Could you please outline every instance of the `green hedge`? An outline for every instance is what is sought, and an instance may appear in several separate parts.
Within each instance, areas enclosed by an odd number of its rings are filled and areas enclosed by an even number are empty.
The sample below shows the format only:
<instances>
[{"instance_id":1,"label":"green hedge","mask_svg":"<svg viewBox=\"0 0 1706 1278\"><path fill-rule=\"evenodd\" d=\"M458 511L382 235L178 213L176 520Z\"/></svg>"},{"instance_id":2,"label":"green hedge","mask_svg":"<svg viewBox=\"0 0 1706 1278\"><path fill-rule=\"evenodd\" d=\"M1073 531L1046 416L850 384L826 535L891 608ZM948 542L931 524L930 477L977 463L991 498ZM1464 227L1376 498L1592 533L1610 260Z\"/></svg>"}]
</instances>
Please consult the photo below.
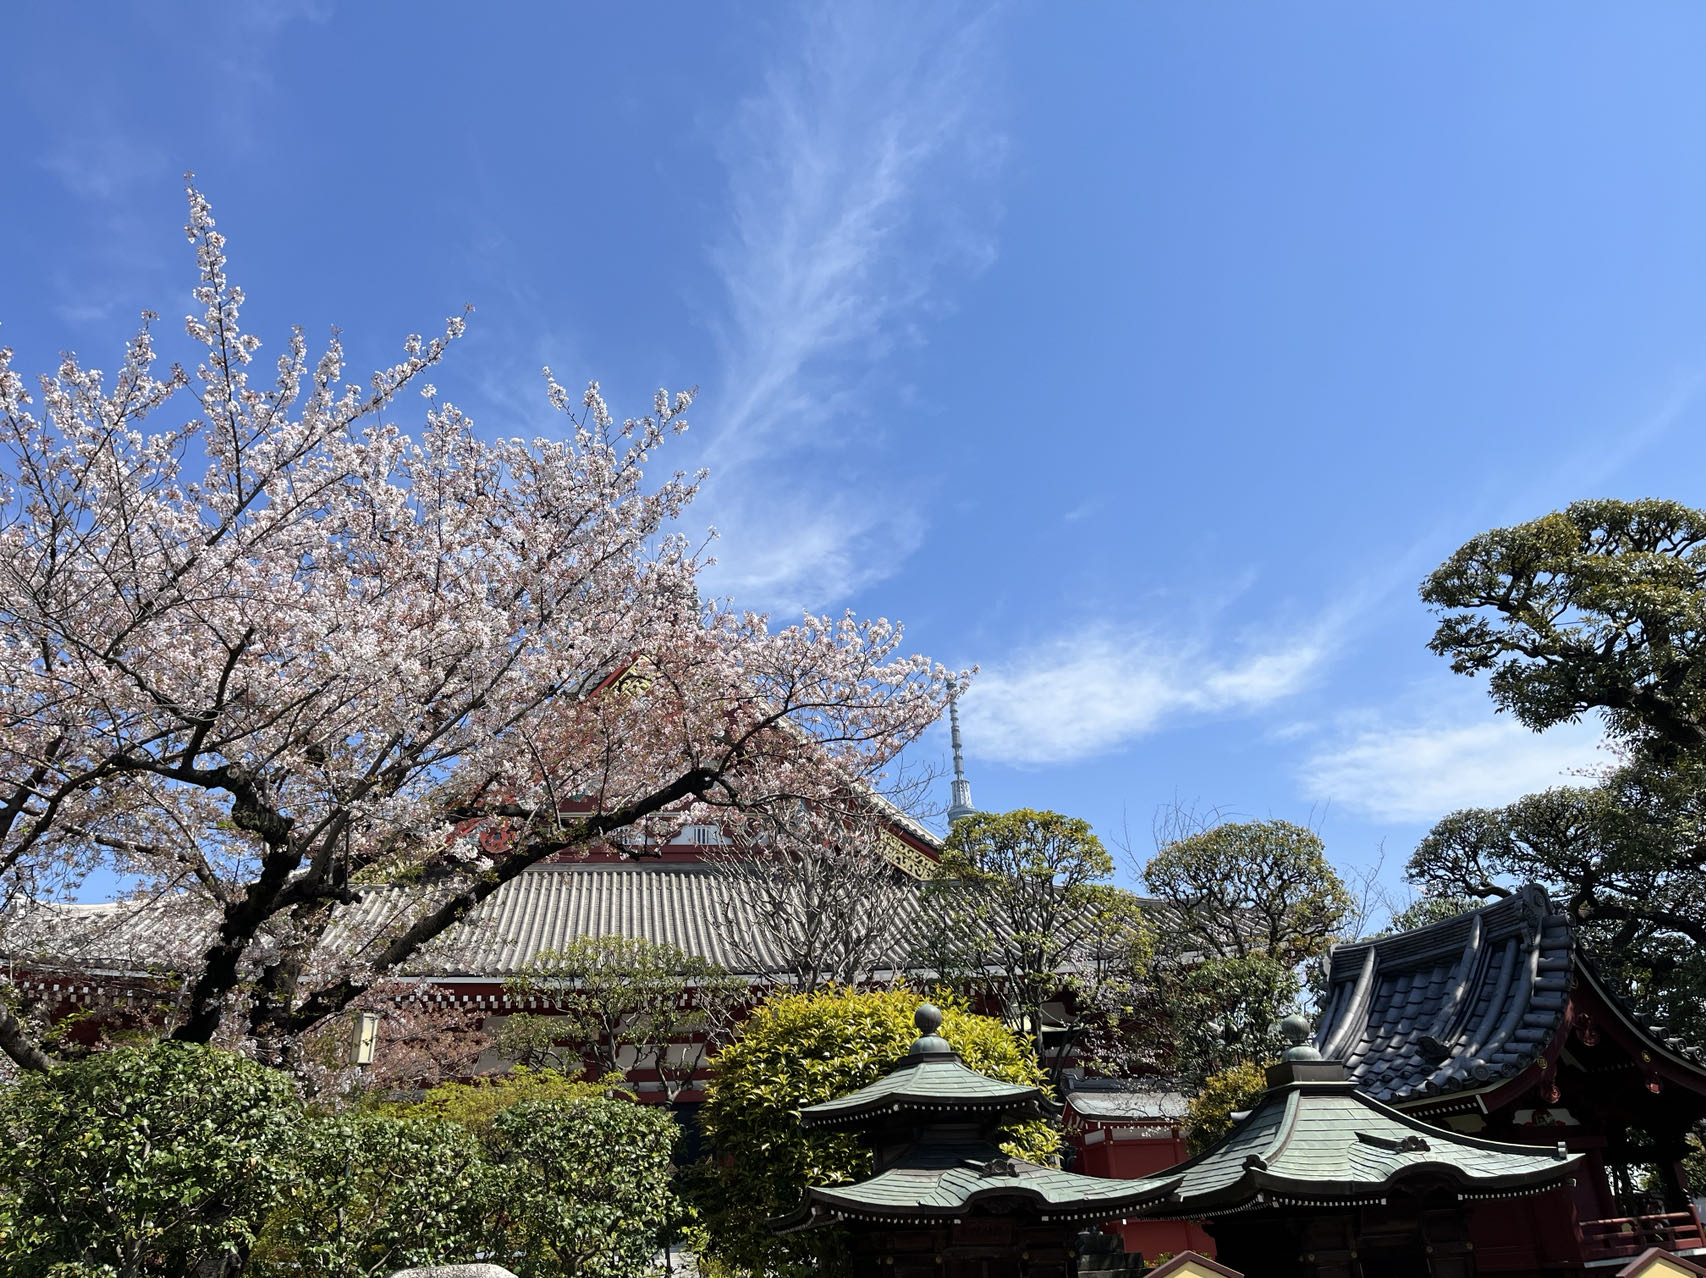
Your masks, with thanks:
<instances>
[{"instance_id":1,"label":"green hedge","mask_svg":"<svg viewBox=\"0 0 1706 1278\"><path fill-rule=\"evenodd\" d=\"M239 1271L261 1278L370 1278L410 1266L489 1258L528 1278L624 1278L641 1273L680 1214L669 1180L676 1128L669 1114L545 1072L489 1083L434 1089L421 1103L326 1115L304 1108L289 1077L217 1048L162 1042L94 1055L0 1090L0 1272L11 1278L145 1278Z\"/></svg>"},{"instance_id":2,"label":"green hedge","mask_svg":"<svg viewBox=\"0 0 1706 1278\"><path fill-rule=\"evenodd\" d=\"M299 1107L289 1078L232 1053L182 1043L160 1042L138 1049L117 1049L24 1078L0 1095L0 1252L15 1278L97 1276L181 1275L220 1257L245 1254L287 1180L298 1140Z\"/></svg>"}]
</instances>

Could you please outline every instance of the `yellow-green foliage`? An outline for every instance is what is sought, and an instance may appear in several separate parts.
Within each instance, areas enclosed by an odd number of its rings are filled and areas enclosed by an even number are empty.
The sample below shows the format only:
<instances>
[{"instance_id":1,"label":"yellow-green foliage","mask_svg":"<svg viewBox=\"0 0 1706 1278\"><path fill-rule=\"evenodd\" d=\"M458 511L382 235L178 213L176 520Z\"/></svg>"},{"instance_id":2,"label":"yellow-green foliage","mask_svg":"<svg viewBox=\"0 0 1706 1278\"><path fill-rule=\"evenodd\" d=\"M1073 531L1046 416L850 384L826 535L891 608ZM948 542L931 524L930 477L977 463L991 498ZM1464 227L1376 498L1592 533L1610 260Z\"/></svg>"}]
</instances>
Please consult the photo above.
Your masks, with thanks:
<instances>
[{"instance_id":1,"label":"yellow-green foliage","mask_svg":"<svg viewBox=\"0 0 1706 1278\"><path fill-rule=\"evenodd\" d=\"M696 1190L704 1224L700 1247L712 1265L725 1271L759 1273L810 1269L818 1233L779 1240L766 1225L766 1219L796 1207L807 1184L851 1183L871 1175L870 1153L850 1134L803 1133L798 1123L800 1108L844 1095L877 1080L893 1066L918 1036L912 1018L923 997L907 989L866 993L834 990L771 998L753 1011L737 1040L713 1057L708 1098L700 1117L715 1154L698 1172ZM996 1019L978 1015L947 999L940 1031L970 1068L1005 1081L1047 1086L1045 1076L1026 1045ZM1004 1151L1037 1161L1052 1157L1059 1141L1047 1122L1034 1120L1010 1129Z\"/></svg>"},{"instance_id":2,"label":"yellow-green foliage","mask_svg":"<svg viewBox=\"0 0 1706 1278\"><path fill-rule=\"evenodd\" d=\"M1251 1063L1240 1063L1208 1077L1199 1093L1190 1103L1188 1114L1190 1150L1194 1153L1206 1149L1232 1130L1234 1125L1231 1115L1251 1108L1266 1090L1265 1071L1262 1066Z\"/></svg>"},{"instance_id":3,"label":"yellow-green foliage","mask_svg":"<svg viewBox=\"0 0 1706 1278\"><path fill-rule=\"evenodd\" d=\"M498 1114L524 1102L609 1097L615 1089L609 1082L585 1082L571 1079L552 1069L531 1070L518 1066L504 1074L465 1083L446 1083L428 1090L418 1102L388 1104L382 1108L395 1116L453 1122L479 1135Z\"/></svg>"}]
</instances>

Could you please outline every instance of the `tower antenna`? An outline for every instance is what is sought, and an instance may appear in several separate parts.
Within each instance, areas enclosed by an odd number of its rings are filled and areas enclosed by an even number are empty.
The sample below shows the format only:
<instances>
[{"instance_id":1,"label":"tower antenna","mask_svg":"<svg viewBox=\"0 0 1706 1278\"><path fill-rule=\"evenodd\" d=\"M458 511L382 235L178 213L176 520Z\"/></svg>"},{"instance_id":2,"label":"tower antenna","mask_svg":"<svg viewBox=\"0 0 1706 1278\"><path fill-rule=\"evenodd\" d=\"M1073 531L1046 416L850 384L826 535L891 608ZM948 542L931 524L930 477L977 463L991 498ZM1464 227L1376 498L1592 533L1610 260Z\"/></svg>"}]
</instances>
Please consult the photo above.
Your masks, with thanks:
<instances>
[{"instance_id":1,"label":"tower antenna","mask_svg":"<svg viewBox=\"0 0 1706 1278\"><path fill-rule=\"evenodd\" d=\"M971 801L970 782L965 778L961 737L957 704L959 692L956 680L950 679L948 684L950 697L949 704L950 730L954 776L951 787L951 803L946 814L950 823L976 812Z\"/></svg>"}]
</instances>

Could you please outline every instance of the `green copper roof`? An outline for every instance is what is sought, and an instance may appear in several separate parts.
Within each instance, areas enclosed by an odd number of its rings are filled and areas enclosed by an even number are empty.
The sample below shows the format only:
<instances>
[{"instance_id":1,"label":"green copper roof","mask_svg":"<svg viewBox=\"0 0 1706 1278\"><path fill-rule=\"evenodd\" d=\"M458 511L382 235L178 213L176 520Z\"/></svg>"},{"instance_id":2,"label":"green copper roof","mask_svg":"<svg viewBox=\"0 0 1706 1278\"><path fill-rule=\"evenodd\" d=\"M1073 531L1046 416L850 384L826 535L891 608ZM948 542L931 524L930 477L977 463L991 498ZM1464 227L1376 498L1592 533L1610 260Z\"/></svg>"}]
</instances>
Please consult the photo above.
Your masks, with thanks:
<instances>
[{"instance_id":1,"label":"green copper roof","mask_svg":"<svg viewBox=\"0 0 1706 1278\"><path fill-rule=\"evenodd\" d=\"M937 1056L910 1058L879 1080L848 1095L802 1109L801 1122L807 1129L851 1125L886 1114L904 1111L928 1113L945 1122L955 1114L1031 1116L1041 1114L1041 1093L1038 1087L1004 1083L974 1072L949 1053L945 1059Z\"/></svg>"},{"instance_id":2,"label":"green copper roof","mask_svg":"<svg viewBox=\"0 0 1706 1278\"><path fill-rule=\"evenodd\" d=\"M1322 1205L1379 1199L1389 1193L1443 1183L1464 1197L1500 1197L1542 1192L1573 1173L1580 1156L1565 1156L1563 1149L1496 1143L1432 1127L1377 1102L1347 1082L1296 1082L1270 1090L1246 1119L1216 1146L1163 1174L1180 1179L1177 1202L1169 1208L1141 1213L1152 1217L1197 1218L1279 1204Z\"/></svg>"},{"instance_id":3,"label":"green copper roof","mask_svg":"<svg viewBox=\"0 0 1706 1278\"><path fill-rule=\"evenodd\" d=\"M923 1003L914 1018L921 1034L906 1057L883 1078L849 1095L803 1109L800 1120L807 1129L875 1123L892 1114L918 1114L922 1133L874 1176L858 1184L809 1188L801 1208L771 1224L787 1232L850 1219L916 1223L960 1219L985 1206L1036 1213L1048 1221L1101 1221L1128 1215L1168 1198L1178 1180L1116 1180L1075 1174L1002 1155L989 1136L998 1122L1008 1118L1042 1114L1042 1094L1038 1087L1000 1082L968 1069L936 1033L943 1017L939 1009Z\"/></svg>"},{"instance_id":4,"label":"green copper roof","mask_svg":"<svg viewBox=\"0 0 1706 1278\"><path fill-rule=\"evenodd\" d=\"M988 1119L1036 1116L1042 1113L1042 1093L1037 1086L1005 1083L970 1070L935 1032L941 1022L941 1011L930 1004L920 1005L915 1021L922 1034L905 1057L883 1078L845 1096L803 1108L800 1123L807 1129L856 1125L890 1114L909 1112L928 1114L939 1121L950 1122L955 1114Z\"/></svg>"},{"instance_id":5,"label":"green copper roof","mask_svg":"<svg viewBox=\"0 0 1706 1278\"><path fill-rule=\"evenodd\" d=\"M806 1228L845 1219L921 1222L968 1217L974 1208L992 1206L991 1200L1003 1200L1003 1210L1016 1206L1050 1221L1101 1221L1138 1213L1141 1208L1169 1199L1179 1178L1122 1180L1080 1175L1001 1155L994 1145L981 1142L924 1142L909 1149L897 1164L856 1185L809 1188L805 1206L778 1223L782 1229Z\"/></svg>"}]
</instances>

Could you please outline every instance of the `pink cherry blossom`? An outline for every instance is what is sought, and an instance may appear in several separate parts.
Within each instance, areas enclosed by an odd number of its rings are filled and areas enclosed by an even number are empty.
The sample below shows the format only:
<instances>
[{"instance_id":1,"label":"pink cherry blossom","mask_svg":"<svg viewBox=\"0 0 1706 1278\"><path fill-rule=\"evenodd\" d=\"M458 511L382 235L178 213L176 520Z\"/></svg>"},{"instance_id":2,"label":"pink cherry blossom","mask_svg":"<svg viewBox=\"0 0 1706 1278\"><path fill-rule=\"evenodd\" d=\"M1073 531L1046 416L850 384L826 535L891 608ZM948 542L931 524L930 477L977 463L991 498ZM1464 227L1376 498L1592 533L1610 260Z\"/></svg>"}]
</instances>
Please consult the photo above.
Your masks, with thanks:
<instances>
[{"instance_id":1,"label":"pink cherry blossom","mask_svg":"<svg viewBox=\"0 0 1706 1278\"><path fill-rule=\"evenodd\" d=\"M465 330L457 315L434 337L409 336L397 364L350 384L336 333L316 360L293 332L269 382L252 379L261 342L241 328L242 291L228 280L225 244L203 195L190 184L188 233L200 270L187 332L206 352L195 370L160 369L147 316L113 377L67 356L33 398L0 350L0 890L30 893L110 865L219 918L214 942L185 961L192 978L181 1036L204 1041L235 1026L270 1057L361 996L507 880L545 857L586 848L641 818L686 819L689 807L819 802L866 784L942 711L948 671L901 649L901 629L884 620L808 616L783 628L699 592L700 553L678 525L703 475L649 472L650 459L683 429L692 394L658 392L649 414L617 422L594 385L575 397L545 371L545 394L564 418L558 437L486 439L423 378ZM389 927L353 948L316 945L339 909L371 886L412 885ZM420 429L407 434L389 416L412 381L427 399Z\"/></svg>"}]
</instances>

